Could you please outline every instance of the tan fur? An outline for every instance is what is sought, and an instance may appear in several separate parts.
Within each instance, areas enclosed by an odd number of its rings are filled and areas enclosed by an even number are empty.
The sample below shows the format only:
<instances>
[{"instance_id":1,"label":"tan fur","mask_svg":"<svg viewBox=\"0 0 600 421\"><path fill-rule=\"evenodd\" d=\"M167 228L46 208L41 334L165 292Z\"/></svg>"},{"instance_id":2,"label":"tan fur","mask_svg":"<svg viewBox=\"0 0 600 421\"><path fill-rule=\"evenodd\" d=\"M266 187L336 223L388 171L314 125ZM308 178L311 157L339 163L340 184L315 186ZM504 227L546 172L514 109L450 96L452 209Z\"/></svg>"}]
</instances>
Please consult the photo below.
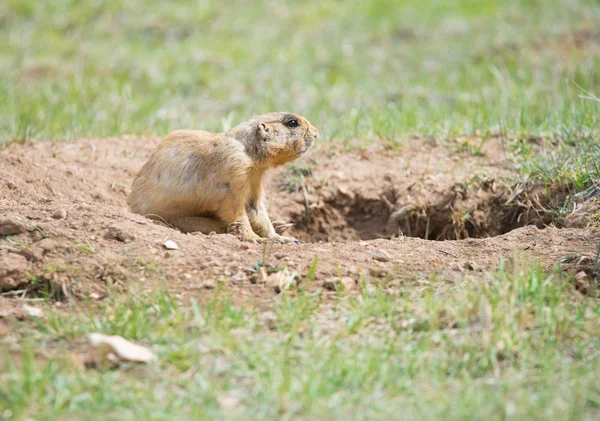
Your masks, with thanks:
<instances>
[{"instance_id":1,"label":"tan fur","mask_svg":"<svg viewBox=\"0 0 600 421\"><path fill-rule=\"evenodd\" d=\"M184 232L200 231L204 233L232 231L234 225L243 240L275 239L282 242L297 241L288 237L282 237L276 233L268 216L262 184L265 171L297 159L311 146L319 131L303 117L287 112L276 112L258 116L233 128L226 133L214 133L198 130L178 130L167 135L135 178L128 203L133 212L151 217L160 218ZM299 125L293 129L285 124L294 119Z\"/></svg>"}]
</instances>

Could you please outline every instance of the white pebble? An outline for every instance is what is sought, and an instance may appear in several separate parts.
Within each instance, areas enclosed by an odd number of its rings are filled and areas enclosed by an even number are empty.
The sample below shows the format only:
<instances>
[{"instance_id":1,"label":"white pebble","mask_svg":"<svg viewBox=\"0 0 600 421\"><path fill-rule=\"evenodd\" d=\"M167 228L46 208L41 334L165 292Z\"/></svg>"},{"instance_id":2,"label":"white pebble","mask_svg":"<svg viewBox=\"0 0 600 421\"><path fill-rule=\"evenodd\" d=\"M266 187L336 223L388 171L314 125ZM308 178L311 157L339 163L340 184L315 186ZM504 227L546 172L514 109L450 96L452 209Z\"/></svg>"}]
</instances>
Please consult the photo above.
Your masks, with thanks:
<instances>
[{"instance_id":1,"label":"white pebble","mask_svg":"<svg viewBox=\"0 0 600 421\"><path fill-rule=\"evenodd\" d=\"M167 240L166 242L165 240L164 246L166 249L173 250L178 250L179 248L177 244L173 241L171 240Z\"/></svg>"}]
</instances>

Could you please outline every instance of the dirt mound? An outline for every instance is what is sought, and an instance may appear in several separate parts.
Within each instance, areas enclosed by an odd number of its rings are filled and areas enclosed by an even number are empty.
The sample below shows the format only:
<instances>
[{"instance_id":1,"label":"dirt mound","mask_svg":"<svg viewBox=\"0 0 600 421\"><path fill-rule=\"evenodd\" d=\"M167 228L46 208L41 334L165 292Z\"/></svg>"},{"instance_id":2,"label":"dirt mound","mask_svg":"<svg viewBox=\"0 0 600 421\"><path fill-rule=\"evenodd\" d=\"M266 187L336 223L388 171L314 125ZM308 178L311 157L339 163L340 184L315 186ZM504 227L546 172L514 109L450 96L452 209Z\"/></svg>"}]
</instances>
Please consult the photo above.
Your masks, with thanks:
<instances>
[{"instance_id":1,"label":"dirt mound","mask_svg":"<svg viewBox=\"0 0 600 421\"><path fill-rule=\"evenodd\" d=\"M275 209L297 222L296 235L306 241L364 240L402 236L417 237L433 240L451 240L469 238L486 238L506 233L516 228L531 225L543 228L553 223L558 226L564 225L550 209L552 204L563 204L568 197L568 186L543 186L535 183L524 185L510 181L512 173L508 168L512 160L511 156L503 152L500 138L492 138L479 155L466 154L415 139L400 153L386 154L381 151L356 155L345 154L313 160L287 169L279 175L279 189L290 192L291 197L284 195L274 196ZM585 226L586 221L579 218L569 226Z\"/></svg>"},{"instance_id":2,"label":"dirt mound","mask_svg":"<svg viewBox=\"0 0 600 421\"><path fill-rule=\"evenodd\" d=\"M184 234L128 212L125 204L131 181L160 139L155 137L124 137L64 143L14 144L0 154L0 286L3 296L41 295L58 300L73 297L100 299L111 291L136 285L149 290L166 283L176 294L206 296L202 292L222 285L234 291L236 299L273 295L273 287L266 282L270 274L287 273L290 279L319 288L339 278L368 283L389 280L387 286L439 273L440 279L453 280L497 264L500 258L522 250L551 266L562 258L568 271L591 271L600 236L600 228L538 229L552 222L552 214L545 211L547 200L562 201L568 192L557 186L548 197L539 187L510 184L509 156L503 152L500 140L487 142L479 157L462 153L414 139L401 151L372 150L358 155L314 150L307 158L270 176L271 215L298 223L289 233L314 244L300 245L259 245L243 243L228 235ZM168 240L176 242L178 249L167 249L163 244Z\"/></svg>"}]
</instances>

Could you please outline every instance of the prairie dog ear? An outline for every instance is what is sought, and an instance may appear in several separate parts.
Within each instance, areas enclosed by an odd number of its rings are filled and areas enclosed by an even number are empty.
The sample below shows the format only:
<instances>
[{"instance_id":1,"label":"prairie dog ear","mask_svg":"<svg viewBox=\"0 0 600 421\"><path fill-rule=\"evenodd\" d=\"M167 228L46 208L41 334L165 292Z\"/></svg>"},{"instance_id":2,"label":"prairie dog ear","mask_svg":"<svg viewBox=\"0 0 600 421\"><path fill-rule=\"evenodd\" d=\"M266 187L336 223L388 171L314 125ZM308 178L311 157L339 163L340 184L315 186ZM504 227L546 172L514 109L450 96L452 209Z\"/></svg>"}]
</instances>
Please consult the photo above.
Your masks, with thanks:
<instances>
[{"instance_id":1,"label":"prairie dog ear","mask_svg":"<svg viewBox=\"0 0 600 421\"><path fill-rule=\"evenodd\" d=\"M270 140L273 135L273 131L269 124L261 123L258 125L257 131L258 136L261 140L266 141Z\"/></svg>"}]
</instances>

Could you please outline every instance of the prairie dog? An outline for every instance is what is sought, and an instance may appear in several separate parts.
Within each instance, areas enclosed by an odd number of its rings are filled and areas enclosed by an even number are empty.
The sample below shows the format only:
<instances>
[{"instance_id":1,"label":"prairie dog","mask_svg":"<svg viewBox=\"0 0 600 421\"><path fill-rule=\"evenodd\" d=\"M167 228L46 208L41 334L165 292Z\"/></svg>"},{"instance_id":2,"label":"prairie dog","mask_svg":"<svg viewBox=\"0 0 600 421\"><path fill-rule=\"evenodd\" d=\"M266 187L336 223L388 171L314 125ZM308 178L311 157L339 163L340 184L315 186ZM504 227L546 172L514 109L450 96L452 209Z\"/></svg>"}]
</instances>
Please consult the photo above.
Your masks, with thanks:
<instances>
[{"instance_id":1,"label":"prairie dog","mask_svg":"<svg viewBox=\"0 0 600 421\"><path fill-rule=\"evenodd\" d=\"M303 117L289 112L274 112L257 116L223 133L212 133L200 130L176 130L166 136L137 175L127 202L133 212L151 217L158 217L184 232L236 232L242 240L257 242L266 239L273 239L283 243L299 241L277 234L268 216L263 188L263 178L266 170L288 163L303 155L313 143L319 131Z\"/></svg>"}]
</instances>

